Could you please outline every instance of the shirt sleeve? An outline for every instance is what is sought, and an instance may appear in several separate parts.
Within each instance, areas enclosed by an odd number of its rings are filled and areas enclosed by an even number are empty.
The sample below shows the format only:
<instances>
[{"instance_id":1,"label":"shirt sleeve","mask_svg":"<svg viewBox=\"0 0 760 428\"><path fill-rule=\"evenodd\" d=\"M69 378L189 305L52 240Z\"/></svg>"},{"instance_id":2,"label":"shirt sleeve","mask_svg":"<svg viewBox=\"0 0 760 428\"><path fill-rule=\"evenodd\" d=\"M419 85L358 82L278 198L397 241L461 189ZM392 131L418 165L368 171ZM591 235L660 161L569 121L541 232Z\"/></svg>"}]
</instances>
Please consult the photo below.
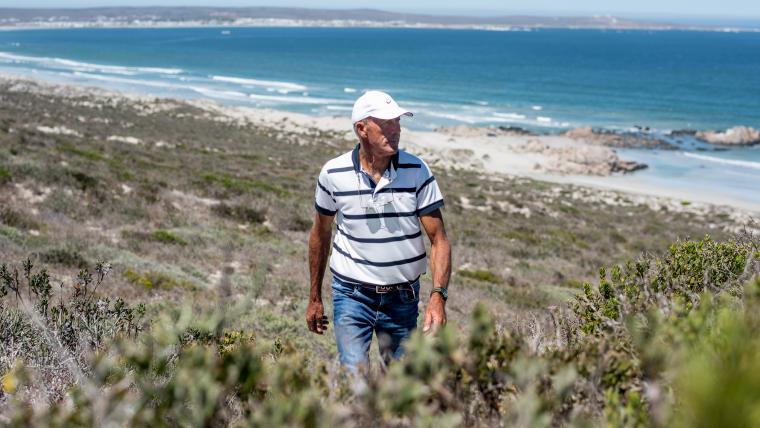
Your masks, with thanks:
<instances>
[{"instance_id":1,"label":"shirt sleeve","mask_svg":"<svg viewBox=\"0 0 760 428\"><path fill-rule=\"evenodd\" d=\"M426 163L422 160L422 166L419 173L417 183L417 215L421 217L434 211L444 206L443 196L436 180Z\"/></svg>"},{"instance_id":2,"label":"shirt sleeve","mask_svg":"<svg viewBox=\"0 0 760 428\"><path fill-rule=\"evenodd\" d=\"M322 168L318 178L315 193L315 208L318 213L328 216L334 216L337 211L336 201L333 196L326 168Z\"/></svg>"}]
</instances>

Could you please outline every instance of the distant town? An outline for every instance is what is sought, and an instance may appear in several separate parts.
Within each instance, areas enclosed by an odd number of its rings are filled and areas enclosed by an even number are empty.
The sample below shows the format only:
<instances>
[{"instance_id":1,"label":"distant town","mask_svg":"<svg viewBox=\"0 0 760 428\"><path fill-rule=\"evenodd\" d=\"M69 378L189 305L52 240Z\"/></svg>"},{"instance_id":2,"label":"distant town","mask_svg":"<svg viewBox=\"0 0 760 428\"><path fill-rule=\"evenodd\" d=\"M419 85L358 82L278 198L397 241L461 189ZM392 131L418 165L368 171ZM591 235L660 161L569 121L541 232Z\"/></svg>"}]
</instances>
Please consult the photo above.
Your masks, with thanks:
<instances>
[{"instance_id":1,"label":"distant town","mask_svg":"<svg viewBox=\"0 0 760 428\"><path fill-rule=\"evenodd\" d=\"M213 7L106 7L102 8L68 8L48 9L0 8L0 29L42 28L122 28L145 27L359 27L394 28L469 29L499 31L526 31L545 28L566 29L655 30L746 31L760 31L760 29L724 26L694 25L624 19L611 16L533 16L521 15L490 17L452 16L399 13L368 9L339 10L271 7L222 8Z\"/></svg>"}]
</instances>

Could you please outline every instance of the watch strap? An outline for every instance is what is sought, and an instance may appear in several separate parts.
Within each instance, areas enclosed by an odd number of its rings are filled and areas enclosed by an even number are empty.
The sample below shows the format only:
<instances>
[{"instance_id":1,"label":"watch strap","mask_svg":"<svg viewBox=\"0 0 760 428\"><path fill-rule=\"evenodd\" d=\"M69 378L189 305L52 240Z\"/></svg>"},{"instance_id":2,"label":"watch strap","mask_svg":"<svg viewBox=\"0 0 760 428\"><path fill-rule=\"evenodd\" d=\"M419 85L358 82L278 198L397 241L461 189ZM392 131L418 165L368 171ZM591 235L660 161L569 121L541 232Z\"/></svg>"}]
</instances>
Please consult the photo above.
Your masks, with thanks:
<instances>
[{"instance_id":1,"label":"watch strap","mask_svg":"<svg viewBox=\"0 0 760 428\"><path fill-rule=\"evenodd\" d=\"M433 293L437 293L440 294L444 301L446 301L448 296L448 293L446 288L438 287L432 289L430 295L432 296Z\"/></svg>"}]
</instances>

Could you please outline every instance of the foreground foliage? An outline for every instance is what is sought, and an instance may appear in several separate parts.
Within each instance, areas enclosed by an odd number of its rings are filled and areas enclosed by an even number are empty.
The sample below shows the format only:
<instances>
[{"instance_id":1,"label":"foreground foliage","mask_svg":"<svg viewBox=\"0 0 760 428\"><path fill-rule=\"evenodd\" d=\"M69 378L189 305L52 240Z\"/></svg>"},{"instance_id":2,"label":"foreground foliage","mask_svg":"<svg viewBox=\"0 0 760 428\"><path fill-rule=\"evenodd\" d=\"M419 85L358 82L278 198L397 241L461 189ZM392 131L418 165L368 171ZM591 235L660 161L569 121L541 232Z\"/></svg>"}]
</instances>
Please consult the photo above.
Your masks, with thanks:
<instances>
[{"instance_id":1,"label":"foreground foliage","mask_svg":"<svg viewBox=\"0 0 760 428\"><path fill-rule=\"evenodd\" d=\"M749 238L730 242L717 242L708 239L675 243L662 257L645 256L625 264L601 270L598 286L584 285L584 292L571 302L571 309L550 308L554 329L540 338L523 337L497 324L482 305L473 311L469 334L463 337L446 327L434 338L415 334L409 342L407 356L384 373L358 379L341 372L332 362L309 362L308 355L286 342L267 343L252 333L235 329L236 313L251 308L188 308L161 313L142 334L134 314L119 325L114 309L135 310L106 302L106 325L117 325L107 335L91 336L92 324L71 324L79 336L88 338L87 351L75 359L78 369L60 364L62 371L81 370L81 377L74 376L61 396L48 397L41 406L37 396L46 379L39 376L38 357L29 349L17 353L17 359L4 369L2 422L19 426L121 425L182 426L233 425L281 426L450 426L473 425L541 426L602 424L616 426L757 426L760 422L760 336L760 254L757 241ZM31 314L10 308L6 297L0 318L2 332L15 331L16 337L60 340L64 335L49 313L44 297L35 296L36 313L47 322L35 327ZM45 272L34 273L29 265L24 272L34 290L44 283ZM14 275L3 267L4 290L18 293ZM19 340L3 335L3 349ZM71 355L83 348L64 346L62 351ZM34 328L45 330L49 335L34 335Z\"/></svg>"}]
</instances>

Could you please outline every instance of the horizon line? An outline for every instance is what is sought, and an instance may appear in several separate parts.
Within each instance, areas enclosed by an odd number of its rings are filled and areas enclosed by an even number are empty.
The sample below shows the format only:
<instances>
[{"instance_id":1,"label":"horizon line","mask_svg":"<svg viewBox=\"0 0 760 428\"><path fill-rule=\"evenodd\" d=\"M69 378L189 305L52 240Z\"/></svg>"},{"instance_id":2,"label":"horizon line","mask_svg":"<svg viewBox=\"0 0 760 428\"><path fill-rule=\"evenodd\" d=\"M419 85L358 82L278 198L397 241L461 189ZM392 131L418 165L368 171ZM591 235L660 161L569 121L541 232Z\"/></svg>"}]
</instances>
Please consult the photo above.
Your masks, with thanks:
<instances>
[{"instance_id":1,"label":"horizon line","mask_svg":"<svg viewBox=\"0 0 760 428\"><path fill-rule=\"evenodd\" d=\"M624 11L610 12L570 11L565 10L551 11L532 11L528 10L500 11L489 9L477 9L470 11L455 9L431 10L427 9L411 10L385 9L370 7L357 7L353 8L324 6L320 7L286 6L269 5L247 6L191 5L192 6L178 5L155 4L136 6L132 5L80 6L27 6L21 7L0 5L0 10L81 10L104 9L138 9L151 8L184 9L208 8L217 9L253 9L262 8L285 9L348 11L366 10L390 13L451 17L495 18L510 17L605 17L647 19L685 19L732 20L743 21L760 20L760 14L750 16L734 14L722 14L706 13L702 14L684 13L628 12Z\"/></svg>"}]
</instances>

